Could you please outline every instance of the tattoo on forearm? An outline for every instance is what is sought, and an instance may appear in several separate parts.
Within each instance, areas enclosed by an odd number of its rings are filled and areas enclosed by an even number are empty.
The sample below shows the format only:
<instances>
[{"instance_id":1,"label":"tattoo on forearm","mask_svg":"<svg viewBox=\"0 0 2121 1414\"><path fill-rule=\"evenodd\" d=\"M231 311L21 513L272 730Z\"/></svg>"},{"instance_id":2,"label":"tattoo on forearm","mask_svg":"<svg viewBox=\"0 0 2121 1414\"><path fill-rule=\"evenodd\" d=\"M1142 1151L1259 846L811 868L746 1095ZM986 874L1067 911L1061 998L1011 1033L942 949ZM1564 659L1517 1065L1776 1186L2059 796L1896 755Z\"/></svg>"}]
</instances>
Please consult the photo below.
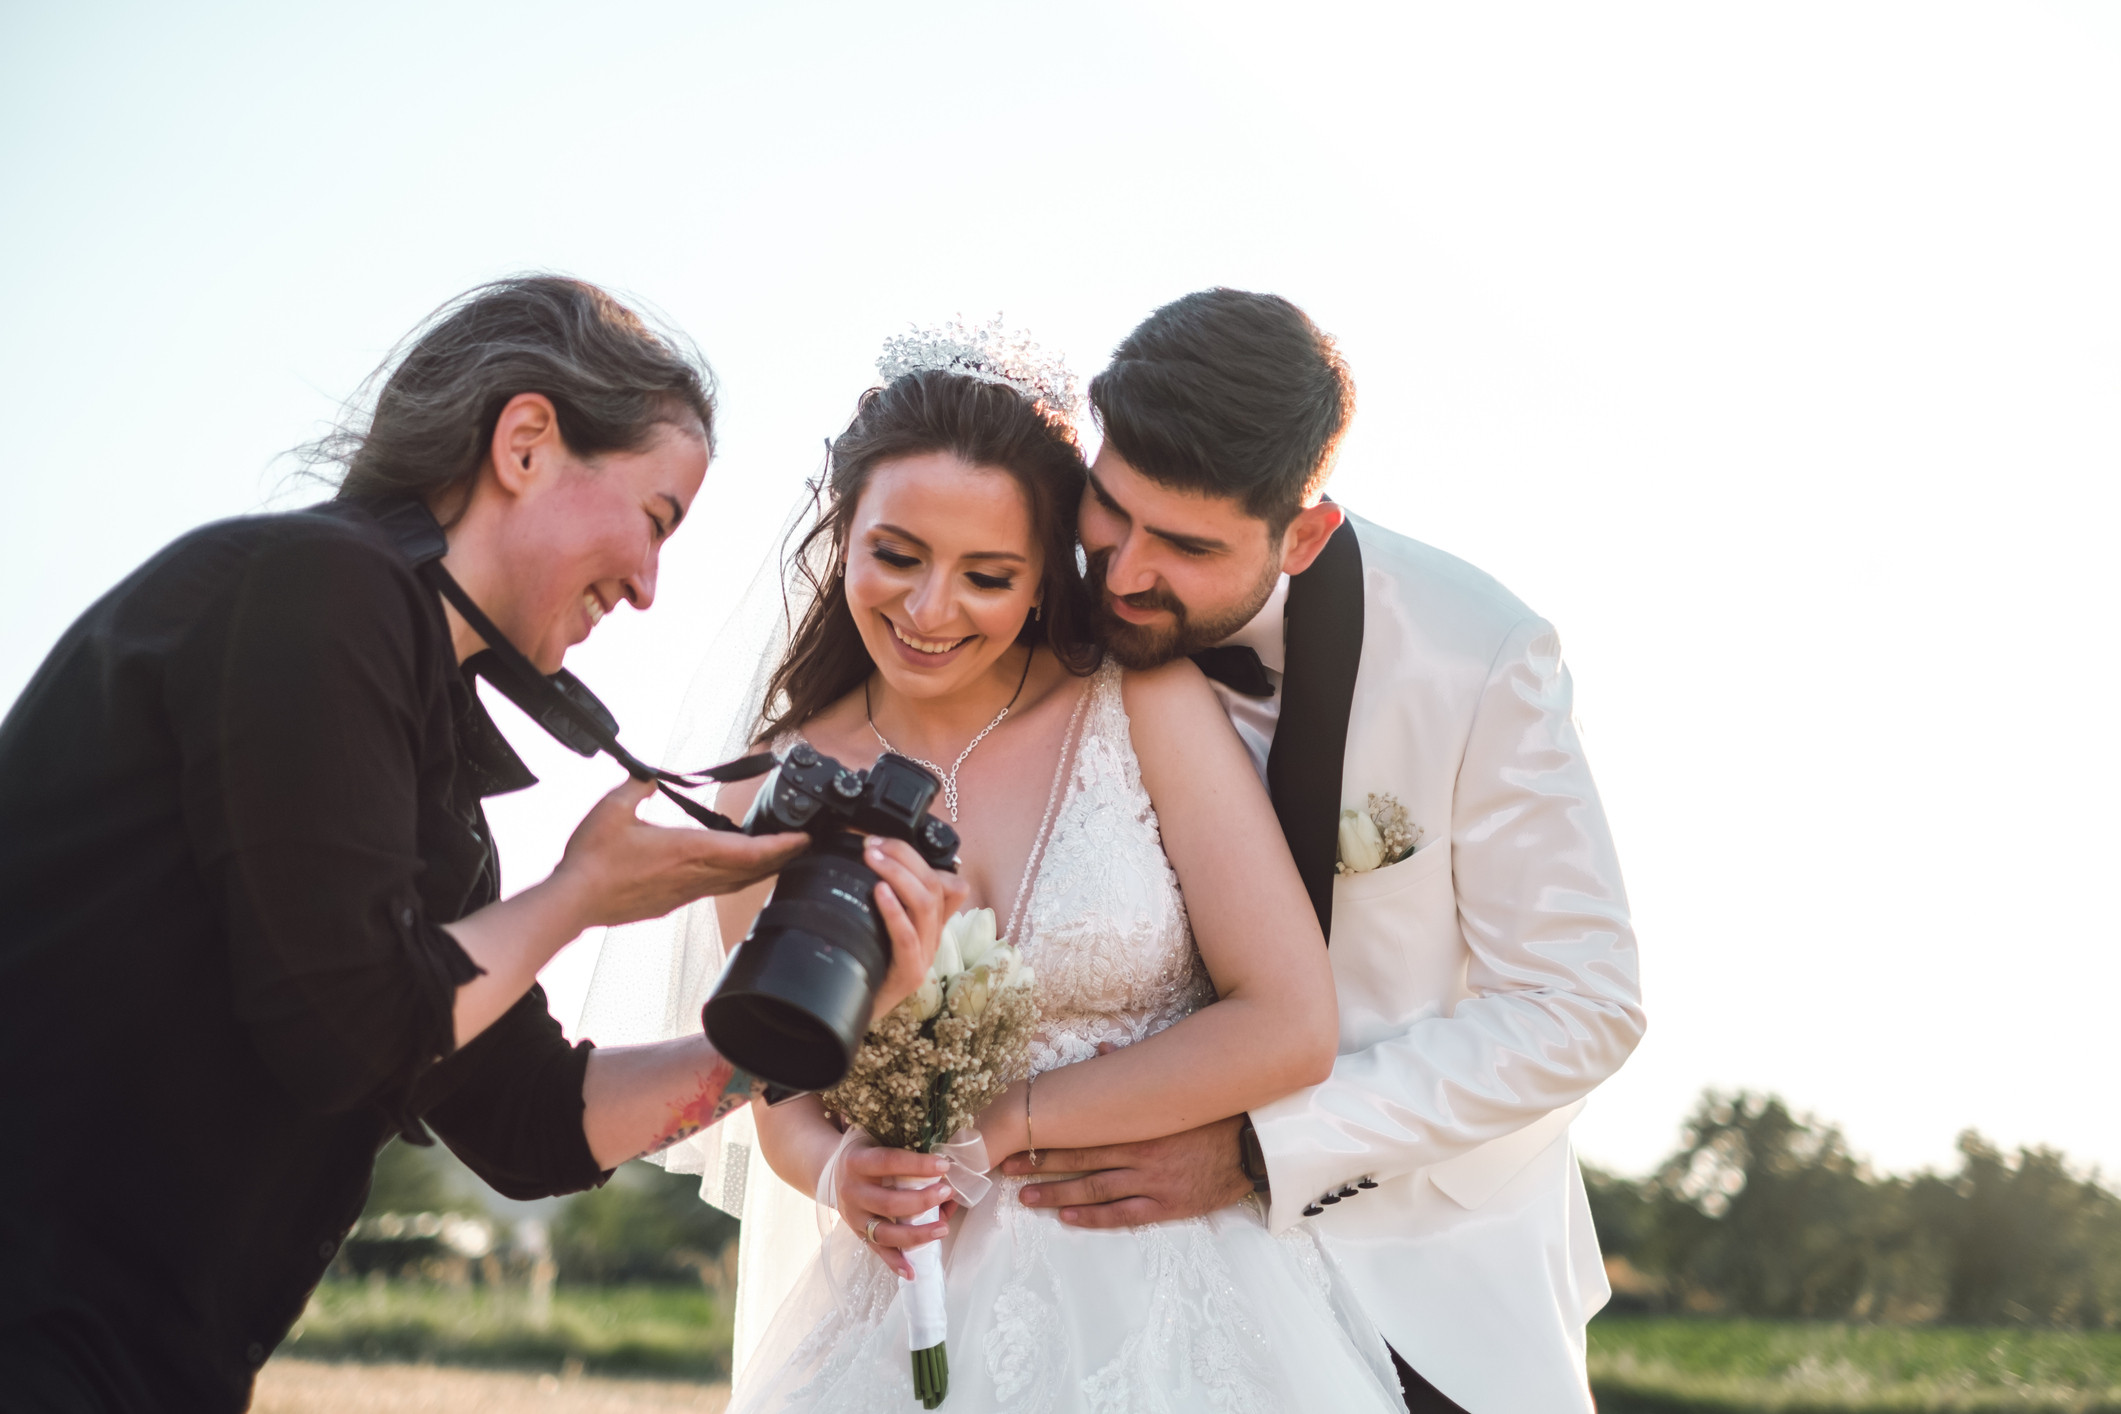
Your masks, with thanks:
<instances>
[{"instance_id":1,"label":"tattoo on forearm","mask_svg":"<svg viewBox=\"0 0 2121 1414\"><path fill-rule=\"evenodd\" d=\"M709 1127L751 1099L756 1082L725 1059L717 1057L715 1063L700 1080L698 1088L689 1099L673 1107L668 1121L653 1143L634 1157L638 1159L661 1151Z\"/></svg>"}]
</instances>

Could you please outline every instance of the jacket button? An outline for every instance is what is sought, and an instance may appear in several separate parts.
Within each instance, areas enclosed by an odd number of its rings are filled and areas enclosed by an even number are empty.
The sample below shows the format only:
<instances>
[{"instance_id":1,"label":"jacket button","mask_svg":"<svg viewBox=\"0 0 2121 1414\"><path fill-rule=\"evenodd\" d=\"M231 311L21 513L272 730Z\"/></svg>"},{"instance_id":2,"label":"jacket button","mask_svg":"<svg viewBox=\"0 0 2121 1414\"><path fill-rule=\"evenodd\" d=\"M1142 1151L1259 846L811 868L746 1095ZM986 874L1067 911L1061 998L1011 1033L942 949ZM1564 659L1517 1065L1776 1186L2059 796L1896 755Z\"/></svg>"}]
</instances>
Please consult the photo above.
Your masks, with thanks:
<instances>
[{"instance_id":1,"label":"jacket button","mask_svg":"<svg viewBox=\"0 0 2121 1414\"><path fill-rule=\"evenodd\" d=\"M1355 1185L1356 1189L1365 1190L1373 1190L1380 1186L1373 1178L1366 1176Z\"/></svg>"},{"instance_id":2,"label":"jacket button","mask_svg":"<svg viewBox=\"0 0 2121 1414\"><path fill-rule=\"evenodd\" d=\"M400 917L402 925L408 929L413 926L415 918L414 910L408 906L401 913Z\"/></svg>"},{"instance_id":3,"label":"jacket button","mask_svg":"<svg viewBox=\"0 0 2121 1414\"><path fill-rule=\"evenodd\" d=\"M1305 1206L1301 1211L1302 1215L1308 1217L1318 1216L1323 1213L1324 1208L1315 1203Z\"/></svg>"},{"instance_id":4,"label":"jacket button","mask_svg":"<svg viewBox=\"0 0 2121 1414\"><path fill-rule=\"evenodd\" d=\"M1316 1201L1321 1204L1330 1205L1337 1204L1341 1199L1339 1194L1335 1193L1327 1193L1319 1197Z\"/></svg>"},{"instance_id":5,"label":"jacket button","mask_svg":"<svg viewBox=\"0 0 2121 1414\"><path fill-rule=\"evenodd\" d=\"M337 1250L337 1243L328 1239L319 1243L318 1254L321 1259L329 1260Z\"/></svg>"},{"instance_id":6,"label":"jacket button","mask_svg":"<svg viewBox=\"0 0 2121 1414\"><path fill-rule=\"evenodd\" d=\"M1357 1195L1358 1188L1352 1184L1339 1189L1336 1196L1340 1198L1350 1198Z\"/></svg>"},{"instance_id":7,"label":"jacket button","mask_svg":"<svg viewBox=\"0 0 2121 1414\"><path fill-rule=\"evenodd\" d=\"M266 1353L262 1344L253 1341L245 1348L245 1357L249 1364L255 1367L264 1363Z\"/></svg>"}]
</instances>

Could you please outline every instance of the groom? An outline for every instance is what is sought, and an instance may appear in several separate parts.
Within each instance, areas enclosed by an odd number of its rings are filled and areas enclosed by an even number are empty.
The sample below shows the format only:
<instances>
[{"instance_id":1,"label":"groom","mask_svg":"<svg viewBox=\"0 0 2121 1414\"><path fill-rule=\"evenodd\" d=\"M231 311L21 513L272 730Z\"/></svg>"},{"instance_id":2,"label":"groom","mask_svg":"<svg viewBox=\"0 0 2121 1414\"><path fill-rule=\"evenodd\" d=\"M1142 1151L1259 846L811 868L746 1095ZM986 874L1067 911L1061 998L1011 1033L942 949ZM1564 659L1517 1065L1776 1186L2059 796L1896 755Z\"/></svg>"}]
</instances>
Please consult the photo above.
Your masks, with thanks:
<instances>
[{"instance_id":1,"label":"groom","mask_svg":"<svg viewBox=\"0 0 2121 1414\"><path fill-rule=\"evenodd\" d=\"M1082 505L1080 531L1108 652L1136 669L1190 653L1208 673L1263 777L1329 943L1340 1003L1340 1055L1330 1079L1244 1117L1142 1144L1041 1154L1040 1169L1087 1176L1024 1188L1022 1200L1084 1227L1108 1227L1199 1215L1260 1192L1273 1231L1311 1222L1393 1349L1410 1409L1488 1414L1592 1410L1584 1364L1584 1324L1610 1294L1567 1129L1589 1092L1621 1065L1643 1034L1636 947L1612 842L1571 717L1571 687L1553 628L1477 568L1349 514L1321 495L1353 406L1352 382L1333 344L1297 307L1277 297L1216 288L1159 308L1124 341L1089 391L1104 437Z\"/></svg>"}]
</instances>

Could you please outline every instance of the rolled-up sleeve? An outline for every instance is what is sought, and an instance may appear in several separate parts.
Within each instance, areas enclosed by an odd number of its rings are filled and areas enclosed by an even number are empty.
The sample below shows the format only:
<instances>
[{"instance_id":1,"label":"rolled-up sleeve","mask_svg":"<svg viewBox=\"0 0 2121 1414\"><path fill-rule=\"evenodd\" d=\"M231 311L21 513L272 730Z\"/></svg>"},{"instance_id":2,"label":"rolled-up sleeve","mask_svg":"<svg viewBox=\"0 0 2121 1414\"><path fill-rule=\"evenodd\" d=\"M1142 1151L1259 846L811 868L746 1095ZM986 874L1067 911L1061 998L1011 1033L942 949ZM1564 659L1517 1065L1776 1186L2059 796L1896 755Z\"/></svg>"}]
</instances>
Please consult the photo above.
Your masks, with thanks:
<instances>
[{"instance_id":1,"label":"rolled-up sleeve","mask_svg":"<svg viewBox=\"0 0 2121 1414\"><path fill-rule=\"evenodd\" d=\"M428 1073L420 1095L425 1116L454 1153L497 1192L512 1199L526 1200L579 1191L600 1185L609 1175L593 1159L583 1126L583 1082L592 1044L586 1040L571 1047L550 1012L542 988L534 985L522 1000L466 1046ZM440 1096L430 1105L423 1103L428 1090Z\"/></svg>"},{"instance_id":2,"label":"rolled-up sleeve","mask_svg":"<svg viewBox=\"0 0 2121 1414\"><path fill-rule=\"evenodd\" d=\"M347 537L308 535L259 551L171 668L166 693L182 761L181 803L207 889L223 914L234 1011L272 1075L304 1106L327 1112L378 1104L410 1127L409 1099L419 1074L452 1049L454 990L480 970L427 912L417 891L425 703L433 700L437 627L410 574L378 548Z\"/></svg>"}]
</instances>

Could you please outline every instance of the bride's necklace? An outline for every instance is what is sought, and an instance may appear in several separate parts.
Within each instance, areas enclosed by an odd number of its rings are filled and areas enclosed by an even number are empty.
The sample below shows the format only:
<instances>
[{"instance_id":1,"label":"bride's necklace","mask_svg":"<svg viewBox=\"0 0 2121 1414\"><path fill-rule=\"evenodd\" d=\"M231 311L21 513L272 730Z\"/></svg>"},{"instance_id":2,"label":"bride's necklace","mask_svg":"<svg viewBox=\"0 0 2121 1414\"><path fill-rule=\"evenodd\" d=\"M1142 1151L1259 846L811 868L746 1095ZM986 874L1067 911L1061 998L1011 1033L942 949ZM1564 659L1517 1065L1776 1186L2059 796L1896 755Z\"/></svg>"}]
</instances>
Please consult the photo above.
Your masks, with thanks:
<instances>
[{"instance_id":1,"label":"bride's necklace","mask_svg":"<svg viewBox=\"0 0 2121 1414\"><path fill-rule=\"evenodd\" d=\"M990 722L974 736L947 771L936 763L920 758L911 757L895 748L876 726L871 709L868 679L863 682L865 714L872 733L886 752L903 756L930 771L941 781L944 802L953 824L959 821L959 806L958 772L971 753L1009 714L1024 688L1033 653L1027 652L1026 662L1015 692L1009 700Z\"/></svg>"}]
</instances>

